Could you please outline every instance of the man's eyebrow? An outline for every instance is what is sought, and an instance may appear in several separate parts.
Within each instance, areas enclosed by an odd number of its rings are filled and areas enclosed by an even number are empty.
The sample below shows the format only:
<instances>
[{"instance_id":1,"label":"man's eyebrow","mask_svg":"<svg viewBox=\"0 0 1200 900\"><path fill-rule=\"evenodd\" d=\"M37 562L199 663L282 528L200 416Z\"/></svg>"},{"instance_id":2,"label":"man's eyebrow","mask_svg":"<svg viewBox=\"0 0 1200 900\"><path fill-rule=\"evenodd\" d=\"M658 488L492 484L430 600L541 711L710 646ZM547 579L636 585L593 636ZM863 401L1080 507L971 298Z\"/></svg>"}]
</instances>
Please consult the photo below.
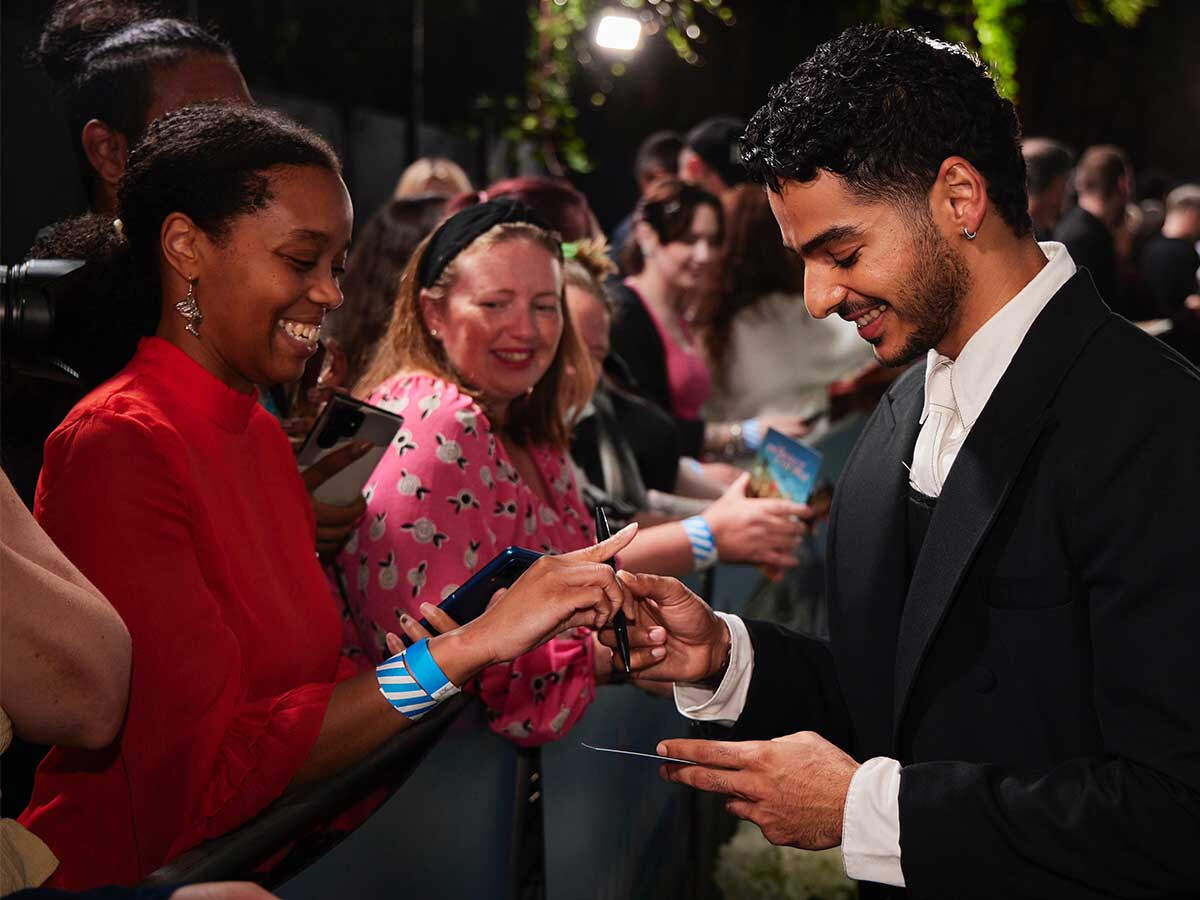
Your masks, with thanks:
<instances>
[{"instance_id":1,"label":"man's eyebrow","mask_svg":"<svg viewBox=\"0 0 1200 900\"><path fill-rule=\"evenodd\" d=\"M800 256L807 257L814 253L826 244L847 238L857 236L862 232L859 226L849 225L836 225L828 228L802 245L798 251Z\"/></svg>"},{"instance_id":2,"label":"man's eyebrow","mask_svg":"<svg viewBox=\"0 0 1200 900\"><path fill-rule=\"evenodd\" d=\"M329 235L324 232L305 228L291 230L287 235L287 239L306 239L319 241L323 242L329 240Z\"/></svg>"}]
</instances>

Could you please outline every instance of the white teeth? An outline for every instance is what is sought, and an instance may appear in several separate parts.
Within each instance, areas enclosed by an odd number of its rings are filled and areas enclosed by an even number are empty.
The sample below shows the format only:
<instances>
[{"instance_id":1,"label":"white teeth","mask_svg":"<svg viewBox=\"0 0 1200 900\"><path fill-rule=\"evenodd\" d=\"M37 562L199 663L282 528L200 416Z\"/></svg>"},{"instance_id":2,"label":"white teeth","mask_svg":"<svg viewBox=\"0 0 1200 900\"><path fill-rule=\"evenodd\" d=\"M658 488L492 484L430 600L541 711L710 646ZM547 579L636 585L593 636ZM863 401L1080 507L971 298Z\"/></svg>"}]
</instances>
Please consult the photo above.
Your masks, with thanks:
<instances>
[{"instance_id":1,"label":"white teeth","mask_svg":"<svg viewBox=\"0 0 1200 900\"><path fill-rule=\"evenodd\" d=\"M291 320L280 320L280 328L288 335L298 340L311 344L316 342L320 333L320 326L312 324L296 322Z\"/></svg>"},{"instance_id":2,"label":"white teeth","mask_svg":"<svg viewBox=\"0 0 1200 900\"><path fill-rule=\"evenodd\" d=\"M856 327L860 330L872 323L883 313L885 306L881 305L874 308L859 318L855 320Z\"/></svg>"},{"instance_id":3,"label":"white teeth","mask_svg":"<svg viewBox=\"0 0 1200 900\"><path fill-rule=\"evenodd\" d=\"M503 359L516 362L526 360L532 356L532 351L505 352L501 351L494 351L497 355Z\"/></svg>"}]
</instances>

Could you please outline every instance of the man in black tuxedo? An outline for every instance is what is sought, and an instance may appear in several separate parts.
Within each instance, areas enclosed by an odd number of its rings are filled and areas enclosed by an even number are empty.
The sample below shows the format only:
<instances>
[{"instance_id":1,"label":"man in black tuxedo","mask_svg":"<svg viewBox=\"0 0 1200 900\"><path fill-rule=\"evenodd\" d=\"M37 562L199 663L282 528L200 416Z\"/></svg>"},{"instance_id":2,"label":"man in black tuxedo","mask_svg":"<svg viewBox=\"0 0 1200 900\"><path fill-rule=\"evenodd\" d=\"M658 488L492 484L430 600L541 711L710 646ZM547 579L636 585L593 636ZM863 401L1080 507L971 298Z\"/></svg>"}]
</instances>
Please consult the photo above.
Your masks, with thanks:
<instances>
[{"instance_id":1,"label":"man in black tuxedo","mask_svg":"<svg viewBox=\"0 0 1200 900\"><path fill-rule=\"evenodd\" d=\"M897 380L877 408L838 483L829 527L828 578L832 638L828 645L770 624L717 613L671 578L621 574L641 603L630 633L641 678L674 681L678 708L692 718L734 724L736 741L667 740L658 752L699 763L663 768L668 779L729 796L728 810L758 824L771 842L815 849L841 845L848 874L863 881L861 896L1094 898L1200 896L1200 606L1196 519L1200 496L1200 374L1182 358L1110 311L1060 243L1037 244L1030 233L1015 113L973 56L913 33L858 26L823 46L772 93L747 129L743 149L752 176L765 184L785 242L805 259L808 310L852 319L886 365L920 362Z\"/></svg>"}]
</instances>

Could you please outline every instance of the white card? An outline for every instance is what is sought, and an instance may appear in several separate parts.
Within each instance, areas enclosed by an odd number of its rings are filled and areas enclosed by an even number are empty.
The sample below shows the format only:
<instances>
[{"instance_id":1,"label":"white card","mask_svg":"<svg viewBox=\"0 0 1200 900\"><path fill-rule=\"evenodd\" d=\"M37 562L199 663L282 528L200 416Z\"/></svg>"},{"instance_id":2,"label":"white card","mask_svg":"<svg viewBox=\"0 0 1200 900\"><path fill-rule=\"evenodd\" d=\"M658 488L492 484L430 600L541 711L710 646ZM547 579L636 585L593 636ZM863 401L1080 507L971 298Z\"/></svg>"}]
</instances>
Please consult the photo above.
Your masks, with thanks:
<instances>
[{"instance_id":1,"label":"white card","mask_svg":"<svg viewBox=\"0 0 1200 900\"><path fill-rule=\"evenodd\" d=\"M593 746L581 741L581 745L591 750L651 759L664 763L671 763L687 765L694 765L697 764L693 761L633 751L610 748L605 748Z\"/></svg>"}]
</instances>

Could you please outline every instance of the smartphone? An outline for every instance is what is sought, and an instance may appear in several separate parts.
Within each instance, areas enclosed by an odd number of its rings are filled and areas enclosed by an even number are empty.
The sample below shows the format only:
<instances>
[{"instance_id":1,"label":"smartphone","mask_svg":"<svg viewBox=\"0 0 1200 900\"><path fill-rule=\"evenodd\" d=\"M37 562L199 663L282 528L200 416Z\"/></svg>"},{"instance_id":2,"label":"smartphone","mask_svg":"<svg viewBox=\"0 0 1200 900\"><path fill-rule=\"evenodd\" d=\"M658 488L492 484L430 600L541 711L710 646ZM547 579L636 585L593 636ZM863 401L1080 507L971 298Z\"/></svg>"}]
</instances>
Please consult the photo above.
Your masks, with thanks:
<instances>
[{"instance_id":1,"label":"smartphone","mask_svg":"<svg viewBox=\"0 0 1200 900\"><path fill-rule=\"evenodd\" d=\"M482 614L496 591L510 586L544 554L516 546L509 546L473 575L438 606L460 625L465 624ZM423 618L419 624L431 633L436 633L427 620ZM412 643L406 636L402 635L407 645Z\"/></svg>"},{"instance_id":2,"label":"smartphone","mask_svg":"<svg viewBox=\"0 0 1200 900\"><path fill-rule=\"evenodd\" d=\"M313 493L314 498L329 505L346 506L356 501L387 448L403 424L403 417L345 395L335 394L325 406L305 440L296 459L301 468L307 468L328 454L352 442L367 441L373 445L372 449L323 483Z\"/></svg>"}]
</instances>

